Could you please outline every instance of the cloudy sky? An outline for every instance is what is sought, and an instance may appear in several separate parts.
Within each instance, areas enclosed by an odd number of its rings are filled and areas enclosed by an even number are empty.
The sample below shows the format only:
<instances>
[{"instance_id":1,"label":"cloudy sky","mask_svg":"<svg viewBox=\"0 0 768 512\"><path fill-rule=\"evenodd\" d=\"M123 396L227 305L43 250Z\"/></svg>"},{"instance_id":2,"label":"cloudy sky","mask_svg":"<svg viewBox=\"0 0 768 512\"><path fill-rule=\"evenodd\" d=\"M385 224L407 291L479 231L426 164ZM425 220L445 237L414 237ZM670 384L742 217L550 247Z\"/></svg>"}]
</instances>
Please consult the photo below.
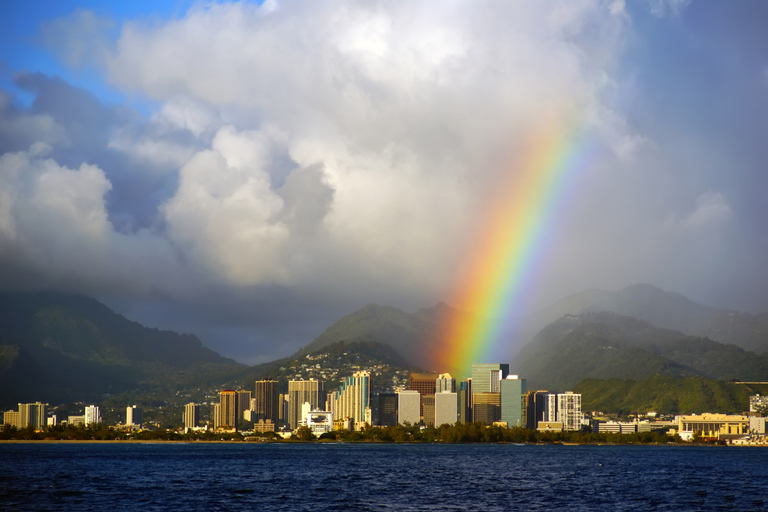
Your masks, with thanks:
<instances>
[{"instance_id":1,"label":"cloudy sky","mask_svg":"<svg viewBox=\"0 0 768 512\"><path fill-rule=\"evenodd\" d=\"M312 340L336 319L371 302L412 311L449 299L483 224L489 195L515 168L509 156L544 120L569 122L594 148L588 161L568 178L557 207L545 226L549 242L532 269L524 307L535 308L586 288L616 289L643 281L711 305L750 312L768 311L768 2L702 2L679 0L446 1L210 2L65 2L32 0L0 3L0 289L56 289L93 295L120 313L146 325L198 334L207 345L242 362L257 363L288 354Z\"/></svg>"}]
</instances>

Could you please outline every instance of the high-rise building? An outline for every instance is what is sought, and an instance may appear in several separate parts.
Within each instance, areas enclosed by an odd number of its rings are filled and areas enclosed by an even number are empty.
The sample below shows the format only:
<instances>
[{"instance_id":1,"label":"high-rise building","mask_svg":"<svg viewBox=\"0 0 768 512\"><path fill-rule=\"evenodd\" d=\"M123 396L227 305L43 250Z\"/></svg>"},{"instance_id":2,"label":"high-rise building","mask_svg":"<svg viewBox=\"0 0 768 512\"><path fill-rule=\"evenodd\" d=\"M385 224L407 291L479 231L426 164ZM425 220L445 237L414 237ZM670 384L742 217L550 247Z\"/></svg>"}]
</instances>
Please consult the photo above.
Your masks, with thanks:
<instances>
[{"instance_id":1,"label":"high-rise building","mask_svg":"<svg viewBox=\"0 0 768 512\"><path fill-rule=\"evenodd\" d=\"M260 380L255 382L255 390L252 407L255 413L256 422L258 419L271 420L273 424L277 424L280 419L280 403L279 382L276 380Z\"/></svg>"},{"instance_id":2,"label":"high-rise building","mask_svg":"<svg viewBox=\"0 0 768 512\"><path fill-rule=\"evenodd\" d=\"M398 423L403 424L408 423L414 425L420 423L420 414L419 410L420 406L420 395L418 391L408 390L397 390L396 393L398 396Z\"/></svg>"},{"instance_id":3,"label":"high-rise building","mask_svg":"<svg viewBox=\"0 0 768 512\"><path fill-rule=\"evenodd\" d=\"M296 429L299 424L302 404L308 402L316 410L324 410L325 406L326 396L324 382L313 379L308 380L288 381L288 424L291 429Z\"/></svg>"},{"instance_id":4,"label":"high-rise building","mask_svg":"<svg viewBox=\"0 0 768 512\"><path fill-rule=\"evenodd\" d=\"M480 393L473 393L473 421L488 425L500 420L500 408L501 402L500 397L500 393L494 392L484 392Z\"/></svg>"},{"instance_id":5,"label":"high-rise building","mask_svg":"<svg viewBox=\"0 0 768 512\"><path fill-rule=\"evenodd\" d=\"M34 402L36 403L18 404L18 428L25 428L31 425L34 429L38 430L42 429L46 424L46 404L39 402Z\"/></svg>"},{"instance_id":6,"label":"high-rise building","mask_svg":"<svg viewBox=\"0 0 768 512\"><path fill-rule=\"evenodd\" d=\"M457 393L444 391L435 394L435 419L434 424L438 427L444 424L454 425L458 419L458 397Z\"/></svg>"},{"instance_id":7,"label":"high-rise building","mask_svg":"<svg viewBox=\"0 0 768 512\"><path fill-rule=\"evenodd\" d=\"M244 412L250 409L252 396L252 391L240 389L237 391L238 395L238 402L237 400L238 407L237 411L238 419L244 419Z\"/></svg>"},{"instance_id":8,"label":"high-rise building","mask_svg":"<svg viewBox=\"0 0 768 512\"><path fill-rule=\"evenodd\" d=\"M460 384L458 396L459 404L458 403L459 421L463 423L470 423L473 421L472 410L472 378L465 378Z\"/></svg>"},{"instance_id":9,"label":"high-rise building","mask_svg":"<svg viewBox=\"0 0 768 512\"><path fill-rule=\"evenodd\" d=\"M126 408L126 420L125 425L131 427L136 427L141 428L143 421L143 410L135 405Z\"/></svg>"},{"instance_id":10,"label":"high-rise building","mask_svg":"<svg viewBox=\"0 0 768 512\"><path fill-rule=\"evenodd\" d=\"M195 402L190 402L185 405L184 412L184 422L185 432L187 432L191 429L197 428L199 424L199 407Z\"/></svg>"},{"instance_id":11,"label":"high-rise building","mask_svg":"<svg viewBox=\"0 0 768 512\"><path fill-rule=\"evenodd\" d=\"M547 397L548 391L544 390L540 390L538 391L530 391L526 392L525 405L526 428L533 430L537 429L539 421L547 421Z\"/></svg>"},{"instance_id":12,"label":"high-rise building","mask_svg":"<svg viewBox=\"0 0 768 512\"><path fill-rule=\"evenodd\" d=\"M377 424L381 426L393 426L397 425L398 395L394 393L380 393L378 396L378 419Z\"/></svg>"},{"instance_id":13,"label":"high-rise building","mask_svg":"<svg viewBox=\"0 0 768 512\"><path fill-rule=\"evenodd\" d=\"M432 427L435 426L435 397L438 395L429 395L425 396L421 396L422 420L426 426Z\"/></svg>"},{"instance_id":14,"label":"high-rise building","mask_svg":"<svg viewBox=\"0 0 768 512\"><path fill-rule=\"evenodd\" d=\"M526 426L526 422L523 410L524 395L526 391L526 383L525 379L519 379L517 375L509 375L500 382L500 399L501 403L500 416L500 420L506 422L509 428Z\"/></svg>"},{"instance_id":15,"label":"high-rise building","mask_svg":"<svg viewBox=\"0 0 768 512\"><path fill-rule=\"evenodd\" d=\"M86 425L96 424L101 422L100 410L98 406L90 405L85 408L85 418L84 420Z\"/></svg>"},{"instance_id":16,"label":"high-rise building","mask_svg":"<svg viewBox=\"0 0 768 512\"><path fill-rule=\"evenodd\" d=\"M238 392L236 391L227 389L220 392L219 395L219 406L217 420L215 423L215 428L230 429L237 429L237 423L240 418L242 418L242 414L238 414L239 410L238 405Z\"/></svg>"},{"instance_id":17,"label":"high-rise building","mask_svg":"<svg viewBox=\"0 0 768 512\"><path fill-rule=\"evenodd\" d=\"M435 393L448 392L452 393L456 391L456 381L449 373L439 374L436 380L436 386Z\"/></svg>"},{"instance_id":18,"label":"high-rise building","mask_svg":"<svg viewBox=\"0 0 768 512\"><path fill-rule=\"evenodd\" d=\"M509 373L509 364L487 363L477 363L471 365L473 394L492 392L490 393L500 393L500 381L505 379Z\"/></svg>"},{"instance_id":19,"label":"high-rise building","mask_svg":"<svg viewBox=\"0 0 768 512\"><path fill-rule=\"evenodd\" d=\"M370 373L367 371L359 371L344 380L340 388L334 392L329 394L330 402L327 406L328 411L332 411L334 419L351 419L356 429L361 428L365 421L366 408L370 408Z\"/></svg>"},{"instance_id":20,"label":"high-rise building","mask_svg":"<svg viewBox=\"0 0 768 512\"><path fill-rule=\"evenodd\" d=\"M421 401L420 406L420 418L423 418L424 414L424 397L433 396L436 391L436 380L440 374L432 373L417 373L413 372L409 374L408 390L419 392Z\"/></svg>"},{"instance_id":21,"label":"high-rise building","mask_svg":"<svg viewBox=\"0 0 768 512\"><path fill-rule=\"evenodd\" d=\"M557 395L557 421L563 423L563 430L570 431L580 430L582 417L581 406L581 394L576 394L571 391Z\"/></svg>"}]
</instances>

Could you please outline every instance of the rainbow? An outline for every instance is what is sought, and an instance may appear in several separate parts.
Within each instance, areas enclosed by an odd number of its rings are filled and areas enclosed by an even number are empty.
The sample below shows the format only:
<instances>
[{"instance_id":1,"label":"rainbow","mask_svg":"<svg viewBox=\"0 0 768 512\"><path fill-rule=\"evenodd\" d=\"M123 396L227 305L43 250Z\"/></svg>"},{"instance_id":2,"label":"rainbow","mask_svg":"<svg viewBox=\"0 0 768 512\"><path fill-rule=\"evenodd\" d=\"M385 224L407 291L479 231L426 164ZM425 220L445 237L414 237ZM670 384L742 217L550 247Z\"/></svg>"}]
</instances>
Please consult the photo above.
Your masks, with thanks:
<instances>
[{"instance_id":1,"label":"rainbow","mask_svg":"<svg viewBox=\"0 0 768 512\"><path fill-rule=\"evenodd\" d=\"M530 290L553 239L554 223L565 208L574 180L592 159L595 147L580 125L560 122L549 124L531 135L508 165L503 166L506 171L481 217L485 221L476 223L479 229L462 266L463 270L447 303L473 314L463 314L444 324L439 335L438 365L456 374L468 376L471 363L490 362L505 362L492 360L505 342L504 337Z\"/></svg>"}]
</instances>

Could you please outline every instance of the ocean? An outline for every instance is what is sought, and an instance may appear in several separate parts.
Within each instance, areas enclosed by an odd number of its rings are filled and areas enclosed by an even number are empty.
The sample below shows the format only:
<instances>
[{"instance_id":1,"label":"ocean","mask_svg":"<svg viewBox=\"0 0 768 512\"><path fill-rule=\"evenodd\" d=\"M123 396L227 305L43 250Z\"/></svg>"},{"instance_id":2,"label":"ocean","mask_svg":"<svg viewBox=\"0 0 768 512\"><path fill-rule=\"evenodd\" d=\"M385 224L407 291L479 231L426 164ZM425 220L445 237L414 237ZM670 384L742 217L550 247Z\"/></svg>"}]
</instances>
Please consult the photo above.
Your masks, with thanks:
<instances>
[{"instance_id":1,"label":"ocean","mask_svg":"<svg viewBox=\"0 0 768 512\"><path fill-rule=\"evenodd\" d=\"M576 511L613 510L674 511L715 510L768 511L768 448L669 446L587 446L374 444L123 443L37 443L0 443L0 511L69 511L92 510L127 511L341 511L460 511L559 510Z\"/></svg>"}]
</instances>

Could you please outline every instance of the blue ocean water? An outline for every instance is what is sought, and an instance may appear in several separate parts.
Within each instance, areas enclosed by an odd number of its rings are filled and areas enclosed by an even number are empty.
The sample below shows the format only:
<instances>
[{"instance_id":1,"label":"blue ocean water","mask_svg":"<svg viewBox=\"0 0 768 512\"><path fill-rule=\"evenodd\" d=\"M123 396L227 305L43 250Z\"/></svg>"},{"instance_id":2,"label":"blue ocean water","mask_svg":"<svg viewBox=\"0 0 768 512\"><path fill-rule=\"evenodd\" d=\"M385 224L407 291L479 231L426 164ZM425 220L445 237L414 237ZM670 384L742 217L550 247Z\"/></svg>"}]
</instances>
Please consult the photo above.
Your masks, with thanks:
<instances>
[{"instance_id":1,"label":"blue ocean water","mask_svg":"<svg viewBox=\"0 0 768 512\"><path fill-rule=\"evenodd\" d=\"M616 510L686 511L691 510L768 511L768 448L616 446L572 446L329 444L81 443L12 443L0 445L0 511L69 511L92 510L141 511L177 510L190 511L280 511L395 510L399 511Z\"/></svg>"}]
</instances>

